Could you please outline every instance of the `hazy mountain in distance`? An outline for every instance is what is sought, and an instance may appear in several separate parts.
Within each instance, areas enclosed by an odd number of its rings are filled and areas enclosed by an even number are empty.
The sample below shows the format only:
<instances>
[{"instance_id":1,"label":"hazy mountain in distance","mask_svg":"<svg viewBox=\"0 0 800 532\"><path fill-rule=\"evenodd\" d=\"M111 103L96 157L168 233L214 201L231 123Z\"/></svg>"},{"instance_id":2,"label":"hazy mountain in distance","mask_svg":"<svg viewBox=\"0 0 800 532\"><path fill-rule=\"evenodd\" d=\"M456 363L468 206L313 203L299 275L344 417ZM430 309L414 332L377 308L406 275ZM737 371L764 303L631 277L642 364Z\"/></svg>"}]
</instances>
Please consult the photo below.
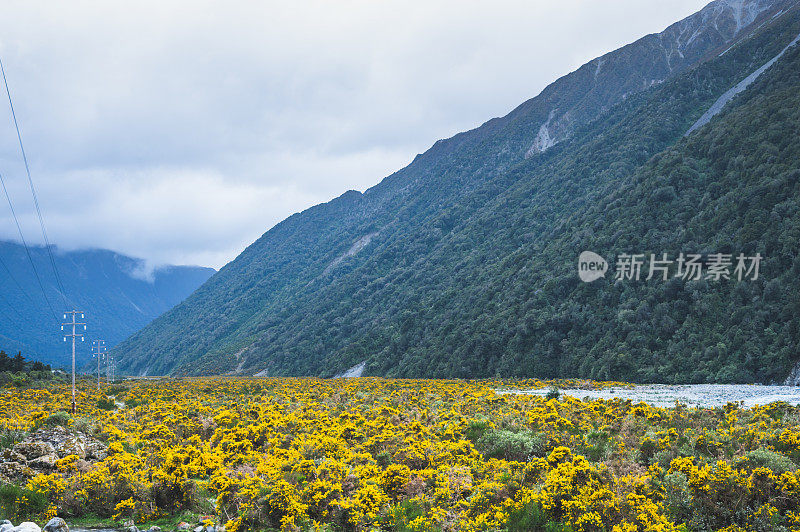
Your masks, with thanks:
<instances>
[{"instance_id":1,"label":"hazy mountain in distance","mask_svg":"<svg viewBox=\"0 0 800 532\"><path fill-rule=\"evenodd\" d=\"M91 340L104 339L109 347L115 345L181 301L216 272L210 268L188 266L165 266L148 272L143 261L106 250L98 249L64 252L55 249L53 255L66 295L62 297L45 247L30 247L30 258L21 244L0 240L0 347L8 352L22 350L26 357L58 365L67 364L70 352L62 339L60 327L64 311L73 308L86 312L86 341L79 345L79 363L89 361ZM44 296L31 264L32 258L44 290Z\"/></svg>"}]
</instances>

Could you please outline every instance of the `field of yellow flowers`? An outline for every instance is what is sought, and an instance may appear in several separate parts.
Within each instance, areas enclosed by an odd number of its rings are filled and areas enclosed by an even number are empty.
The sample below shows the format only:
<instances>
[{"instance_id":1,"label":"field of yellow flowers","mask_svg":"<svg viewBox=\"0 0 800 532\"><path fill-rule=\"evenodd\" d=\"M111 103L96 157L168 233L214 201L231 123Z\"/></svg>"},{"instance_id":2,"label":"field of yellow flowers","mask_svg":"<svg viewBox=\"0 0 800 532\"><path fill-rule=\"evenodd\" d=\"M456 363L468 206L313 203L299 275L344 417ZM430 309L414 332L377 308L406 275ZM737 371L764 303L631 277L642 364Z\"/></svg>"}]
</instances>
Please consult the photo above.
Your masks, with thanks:
<instances>
[{"instance_id":1,"label":"field of yellow flowers","mask_svg":"<svg viewBox=\"0 0 800 532\"><path fill-rule=\"evenodd\" d=\"M354 380L210 378L132 382L99 391L88 381L81 384L78 414L73 418L57 412L70 410L70 390L61 383L38 389L0 389L0 432L21 436L59 416L70 431L80 429L106 443L108 456L91 464L70 456L59 459L51 473L39 473L21 482L17 513L42 511L41 518L57 514L68 519L90 514L120 523L133 519L137 524L192 512L205 514L231 532L249 530L567 531L800 530L800 408L778 403L744 410L737 403L714 409L660 408L618 400L589 400L494 393L510 382L358 379ZM579 383L513 382L514 388L563 386ZM45 510L26 507L29 498L47 501ZM112 391L117 404L107 400Z\"/></svg>"}]
</instances>

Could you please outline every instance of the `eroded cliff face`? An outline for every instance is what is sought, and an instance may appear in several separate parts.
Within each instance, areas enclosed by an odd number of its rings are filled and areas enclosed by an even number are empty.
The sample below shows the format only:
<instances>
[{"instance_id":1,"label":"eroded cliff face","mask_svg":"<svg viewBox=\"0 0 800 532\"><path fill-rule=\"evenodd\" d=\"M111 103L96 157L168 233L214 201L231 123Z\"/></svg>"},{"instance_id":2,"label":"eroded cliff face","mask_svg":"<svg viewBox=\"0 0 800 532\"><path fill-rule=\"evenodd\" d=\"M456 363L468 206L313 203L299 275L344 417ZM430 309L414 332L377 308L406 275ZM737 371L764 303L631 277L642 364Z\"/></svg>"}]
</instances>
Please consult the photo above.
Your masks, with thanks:
<instances>
[{"instance_id":1,"label":"eroded cliff face","mask_svg":"<svg viewBox=\"0 0 800 532\"><path fill-rule=\"evenodd\" d=\"M532 143L526 152L526 158L542 152L571 136L576 128L592 120L607 109L631 95L661 82L671 75L690 67L720 49L724 51L759 22L780 14L787 3L781 0L719 0L710 4L700 11L672 25L659 34L648 35L629 45L593 60L555 83L547 114L536 130ZM568 91L568 85L574 86Z\"/></svg>"},{"instance_id":2,"label":"eroded cliff face","mask_svg":"<svg viewBox=\"0 0 800 532\"><path fill-rule=\"evenodd\" d=\"M800 386L800 362L798 362L784 382L783 384L789 386Z\"/></svg>"}]
</instances>

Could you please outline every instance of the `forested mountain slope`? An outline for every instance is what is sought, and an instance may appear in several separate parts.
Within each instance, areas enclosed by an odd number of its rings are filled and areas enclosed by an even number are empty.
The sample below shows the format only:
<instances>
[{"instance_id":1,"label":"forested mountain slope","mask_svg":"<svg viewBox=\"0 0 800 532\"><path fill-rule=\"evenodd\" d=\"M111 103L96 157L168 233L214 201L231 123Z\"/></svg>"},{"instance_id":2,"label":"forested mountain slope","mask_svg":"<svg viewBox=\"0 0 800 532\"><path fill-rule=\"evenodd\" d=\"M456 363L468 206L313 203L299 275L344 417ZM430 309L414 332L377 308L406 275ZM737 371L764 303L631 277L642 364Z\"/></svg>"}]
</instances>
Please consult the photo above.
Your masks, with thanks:
<instances>
[{"instance_id":1,"label":"forested mountain slope","mask_svg":"<svg viewBox=\"0 0 800 532\"><path fill-rule=\"evenodd\" d=\"M650 36L581 67L507 115L433 146L410 165L364 193L352 192L291 217L274 227L181 304L123 343L119 349L126 371L139 374L228 372L330 376L365 360L368 375L480 377L494 375L563 376L668 381L782 379L798 356L796 307L797 232L777 222L797 196L797 94L798 49L793 46L707 125L684 139L683 135L721 95L776 56L800 33L797 3L763 1L718 1L655 37ZM580 283L576 273L578 254L588 248L610 259L619 253L760 253L765 257L760 280L737 283L671 280ZM682 60L655 74L654 52ZM672 56L656 43L670 43L681 52ZM544 124L550 141L541 143Z\"/></svg>"}]
</instances>

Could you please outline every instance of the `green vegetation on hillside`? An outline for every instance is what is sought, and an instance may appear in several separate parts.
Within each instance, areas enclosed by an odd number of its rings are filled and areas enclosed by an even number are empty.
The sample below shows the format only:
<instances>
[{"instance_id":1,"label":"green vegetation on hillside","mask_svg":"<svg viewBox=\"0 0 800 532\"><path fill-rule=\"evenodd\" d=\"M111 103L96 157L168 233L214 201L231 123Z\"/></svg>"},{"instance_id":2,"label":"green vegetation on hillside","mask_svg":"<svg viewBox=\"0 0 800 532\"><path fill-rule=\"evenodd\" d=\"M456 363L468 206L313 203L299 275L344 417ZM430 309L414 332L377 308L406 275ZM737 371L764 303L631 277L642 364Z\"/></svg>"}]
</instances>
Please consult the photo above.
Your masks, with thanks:
<instances>
[{"instance_id":1,"label":"green vegetation on hillside","mask_svg":"<svg viewBox=\"0 0 800 532\"><path fill-rule=\"evenodd\" d=\"M22 387L34 383L47 380L51 380L53 376L50 365L37 361L32 361L26 360L20 352L13 356L9 356L4 350L0 350L0 386L13 386Z\"/></svg>"},{"instance_id":2,"label":"green vegetation on hillside","mask_svg":"<svg viewBox=\"0 0 800 532\"><path fill-rule=\"evenodd\" d=\"M530 158L523 156L547 107L535 98L507 116L438 144L364 195L354 192L292 217L272 229L186 301L123 344L124 362L130 372L191 374L265 371L271 375L333 375L365 360L368 375L442 377L537 376L674 382L780 380L798 358L798 249L800 222L797 216L800 107L800 47L794 47L711 123L684 140L683 133L722 93L769 60L800 32L800 17L795 7L725 53L630 97L576 131L571 139ZM762 253L762 278L751 282L620 281L607 278L588 285L578 281L577 255L588 248L610 259L620 253ZM365 235L375 235L363 249L349 257L348 250Z\"/></svg>"}]
</instances>

